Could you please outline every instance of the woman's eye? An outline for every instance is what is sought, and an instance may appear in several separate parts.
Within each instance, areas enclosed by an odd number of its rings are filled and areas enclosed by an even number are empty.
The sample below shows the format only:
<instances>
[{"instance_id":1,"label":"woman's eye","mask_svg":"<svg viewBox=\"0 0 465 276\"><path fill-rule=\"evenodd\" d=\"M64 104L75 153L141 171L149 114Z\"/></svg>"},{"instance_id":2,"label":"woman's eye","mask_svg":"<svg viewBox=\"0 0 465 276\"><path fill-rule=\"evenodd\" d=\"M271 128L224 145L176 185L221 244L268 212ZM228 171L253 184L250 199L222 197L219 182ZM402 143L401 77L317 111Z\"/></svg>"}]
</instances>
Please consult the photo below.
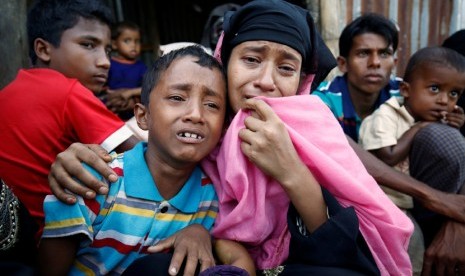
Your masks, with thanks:
<instances>
[{"instance_id":1,"label":"woman's eye","mask_svg":"<svg viewBox=\"0 0 465 276\"><path fill-rule=\"evenodd\" d=\"M220 109L218 105L214 103L206 103L206 107L207 106L210 108L216 109Z\"/></svg>"},{"instance_id":2,"label":"woman's eye","mask_svg":"<svg viewBox=\"0 0 465 276\"><path fill-rule=\"evenodd\" d=\"M285 71L290 72L294 72L296 71L293 67L289 66L281 66L280 68Z\"/></svg>"},{"instance_id":3,"label":"woman's eye","mask_svg":"<svg viewBox=\"0 0 465 276\"><path fill-rule=\"evenodd\" d=\"M257 58L253 57L246 57L244 58L245 62L250 63L258 63L259 61Z\"/></svg>"}]
</instances>

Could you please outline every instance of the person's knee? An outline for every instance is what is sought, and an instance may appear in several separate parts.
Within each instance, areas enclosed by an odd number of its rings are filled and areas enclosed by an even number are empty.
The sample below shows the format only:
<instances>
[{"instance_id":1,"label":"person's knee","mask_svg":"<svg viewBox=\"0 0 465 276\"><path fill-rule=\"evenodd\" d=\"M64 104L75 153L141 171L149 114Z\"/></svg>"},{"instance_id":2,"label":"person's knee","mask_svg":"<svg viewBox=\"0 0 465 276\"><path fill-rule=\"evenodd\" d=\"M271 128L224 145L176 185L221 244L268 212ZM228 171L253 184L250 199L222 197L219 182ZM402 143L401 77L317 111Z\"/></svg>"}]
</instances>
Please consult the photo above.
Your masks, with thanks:
<instances>
[{"instance_id":1,"label":"person's knee","mask_svg":"<svg viewBox=\"0 0 465 276\"><path fill-rule=\"evenodd\" d=\"M448 159L450 162L462 164L465 160L465 139L458 130L450 126L438 123L434 123L425 127L418 132L414 139L412 147L412 151L425 153L431 156L434 155L438 159Z\"/></svg>"}]
</instances>

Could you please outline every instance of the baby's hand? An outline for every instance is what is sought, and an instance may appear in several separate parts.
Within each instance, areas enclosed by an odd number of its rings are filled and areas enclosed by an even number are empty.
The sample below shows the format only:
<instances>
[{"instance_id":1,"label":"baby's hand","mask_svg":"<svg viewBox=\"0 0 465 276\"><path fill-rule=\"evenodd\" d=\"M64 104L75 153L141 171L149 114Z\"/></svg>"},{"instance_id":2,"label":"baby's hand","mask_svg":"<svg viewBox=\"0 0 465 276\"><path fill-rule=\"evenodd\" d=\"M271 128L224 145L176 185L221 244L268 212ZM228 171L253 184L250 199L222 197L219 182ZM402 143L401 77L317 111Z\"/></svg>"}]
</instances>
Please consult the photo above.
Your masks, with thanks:
<instances>
[{"instance_id":1,"label":"baby's hand","mask_svg":"<svg viewBox=\"0 0 465 276\"><path fill-rule=\"evenodd\" d=\"M464 125L465 121L465 113L462 107L456 105L453 111L446 114L445 118L445 122L449 125L455 128L460 128Z\"/></svg>"}]
</instances>

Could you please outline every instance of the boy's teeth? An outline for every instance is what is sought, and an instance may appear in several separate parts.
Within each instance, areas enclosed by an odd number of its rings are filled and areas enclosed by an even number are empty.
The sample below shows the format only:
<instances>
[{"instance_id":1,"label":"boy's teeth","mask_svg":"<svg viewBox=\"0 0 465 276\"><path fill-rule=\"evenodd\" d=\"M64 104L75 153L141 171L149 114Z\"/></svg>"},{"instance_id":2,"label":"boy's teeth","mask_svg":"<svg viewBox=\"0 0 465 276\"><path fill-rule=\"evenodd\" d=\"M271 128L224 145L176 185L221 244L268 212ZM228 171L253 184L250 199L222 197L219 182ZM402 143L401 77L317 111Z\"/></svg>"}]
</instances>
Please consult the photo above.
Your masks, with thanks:
<instances>
[{"instance_id":1,"label":"boy's teeth","mask_svg":"<svg viewBox=\"0 0 465 276\"><path fill-rule=\"evenodd\" d=\"M185 132L180 134L182 135L180 136L183 136L187 138L189 138L200 139L201 137L202 136L192 133Z\"/></svg>"}]
</instances>

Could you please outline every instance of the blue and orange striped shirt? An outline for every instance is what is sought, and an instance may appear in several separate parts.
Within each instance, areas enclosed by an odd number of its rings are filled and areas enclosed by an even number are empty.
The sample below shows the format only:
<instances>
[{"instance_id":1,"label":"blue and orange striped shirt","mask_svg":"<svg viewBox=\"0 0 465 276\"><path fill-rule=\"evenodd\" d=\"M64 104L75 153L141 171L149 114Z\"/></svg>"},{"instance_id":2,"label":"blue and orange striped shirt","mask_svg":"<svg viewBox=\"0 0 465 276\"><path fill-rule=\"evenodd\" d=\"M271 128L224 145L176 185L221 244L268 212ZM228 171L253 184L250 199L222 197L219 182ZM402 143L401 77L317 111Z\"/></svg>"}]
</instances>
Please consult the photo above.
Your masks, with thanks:
<instances>
[{"instance_id":1,"label":"blue and orange striped shirt","mask_svg":"<svg viewBox=\"0 0 465 276\"><path fill-rule=\"evenodd\" d=\"M80 244L70 275L100 275L104 274L119 275L136 259L145 255L147 247L155 244L191 224L200 224L210 230L214 223L218 210L217 196L211 182L197 166L178 194L166 201L159 193L145 161L144 156L146 144L141 142L131 150L118 156L110 165L116 173L120 175L118 181L109 185L110 189L108 195L98 195L95 200L90 200L79 198L78 204L70 205L62 203L53 196L47 196L44 202L45 220L45 226L42 238L54 238L70 236L81 234L84 238ZM88 167L88 170L100 179L106 181L98 174Z\"/></svg>"}]
</instances>

